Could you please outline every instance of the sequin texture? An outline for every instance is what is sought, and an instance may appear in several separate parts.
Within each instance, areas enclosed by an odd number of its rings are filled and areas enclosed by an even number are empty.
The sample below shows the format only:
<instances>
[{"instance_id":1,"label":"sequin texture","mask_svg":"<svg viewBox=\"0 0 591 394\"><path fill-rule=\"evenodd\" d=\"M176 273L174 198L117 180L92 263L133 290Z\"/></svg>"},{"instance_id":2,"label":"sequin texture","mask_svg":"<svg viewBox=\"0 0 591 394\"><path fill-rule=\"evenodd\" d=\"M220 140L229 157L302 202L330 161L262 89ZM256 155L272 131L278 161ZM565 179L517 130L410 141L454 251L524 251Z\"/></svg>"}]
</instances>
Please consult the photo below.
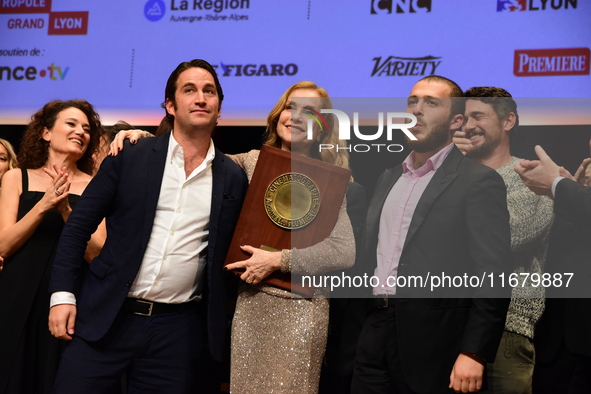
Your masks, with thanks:
<instances>
[{"instance_id":1,"label":"sequin texture","mask_svg":"<svg viewBox=\"0 0 591 394\"><path fill-rule=\"evenodd\" d=\"M238 299L232 327L231 393L317 393L321 367L326 345L328 328L329 302L328 298L302 298L287 291L263 284L253 285L242 283L239 289ZM352 229L346 210L346 202L343 201L336 224L329 238L312 247L282 252L281 271L302 274L317 274L352 267L355 257L355 247ZM251 151L244 154L231 156L245 171L250 181L260 151Z\"/></svg>"}]
</instances>

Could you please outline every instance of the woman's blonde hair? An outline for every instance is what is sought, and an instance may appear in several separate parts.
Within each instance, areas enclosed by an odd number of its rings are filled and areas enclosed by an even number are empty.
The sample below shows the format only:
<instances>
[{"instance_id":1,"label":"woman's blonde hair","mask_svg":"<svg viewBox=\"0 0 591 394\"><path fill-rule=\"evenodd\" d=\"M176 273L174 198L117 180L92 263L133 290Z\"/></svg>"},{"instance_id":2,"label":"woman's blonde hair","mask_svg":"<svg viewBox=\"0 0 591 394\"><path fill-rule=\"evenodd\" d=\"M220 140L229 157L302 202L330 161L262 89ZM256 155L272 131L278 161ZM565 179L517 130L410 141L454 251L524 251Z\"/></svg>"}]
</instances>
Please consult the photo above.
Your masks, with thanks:
<instances>
[{"instance_id":1,"label":"woman's blonde hair","mask_svg":"<svg viewBox=\"0 0 591 394\"><path fill-rule=\"evenodd\" d=\"M339 140L338 125L334 119L334 115L329 114L325 118L328 127L326 131L321 132L319 137L312 146L310 152L310 156L328 163L349 169L349 156L347 149L346 141ZM281 148L282 143L277 131L277 127L280 115L286 107L288 98L294 91L302 89L315 90L322 99L322 107L326 109L332 108L332 104L326 90L309 81L304 81L294 84L285 91L269 114L267 120L267 127L264 140L264 144L278 148ZM320 151L319 144L329 144L333 146L333 149L324 149Z\"/></svg>"},{"instance_id":2,"label":"woman's blonde hair","mask_svg":"<svg viewBox=\"0 0 591 394\"><path fill-rule=\"evenodd\" d=\"M0 138L0 144L3 145L6 150L8 154L8 163L9 167L8 168L9 170L18 167L17 156L10 142L4 139Z\"/></svg>"}]
</instances>

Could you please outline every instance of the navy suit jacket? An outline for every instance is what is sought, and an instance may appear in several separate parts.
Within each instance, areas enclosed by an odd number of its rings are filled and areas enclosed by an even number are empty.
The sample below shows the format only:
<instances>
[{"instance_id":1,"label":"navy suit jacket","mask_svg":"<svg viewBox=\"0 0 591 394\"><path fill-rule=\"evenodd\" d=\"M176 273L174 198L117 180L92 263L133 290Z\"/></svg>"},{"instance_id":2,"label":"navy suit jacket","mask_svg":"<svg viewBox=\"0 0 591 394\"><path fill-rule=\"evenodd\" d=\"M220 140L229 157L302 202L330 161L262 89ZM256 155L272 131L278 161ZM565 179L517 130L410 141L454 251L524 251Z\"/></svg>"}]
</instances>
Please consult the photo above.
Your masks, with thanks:
<instances>
[{"instance_id":1,"label":"navy suit jacket","mask_svg":"<svg viewBox=\"0 0 591 394\"><path fill-rule=\"evenodd\" d=\"M49 292L66 291L76 294L77 302L76 335L88 341L96 341L105 336L119 312L140 267L152 230L167 155L170 133L160 137L143 139L134 146L127 143L125 148L118 156L106 158L97 174L89 184L69 218L63 230L54 262ZM209 348L215 359L222 359L227 321L227 294L232 291L226 284L229 274L222 269L226 254L248 185L246 175L237 165L216 149L215 157L212 164L213 181L206 268L204 274L203 301L205 305ZM107 220L107 239L100 255L93 260L79 292L77 287L84 264L83 257L87 242L103 218Z\"/></svg>"},{"instance_id":2,"label":"navy suit jacket","mask_svg":"<svg viewBox=\"0 0 591 394\"><path fill-rule=\"evenodd\" d=\"M512 271L511 260L509 214L507 209L505 184L498 172L467 158L454 146L427 186L418 203L413 215L398 266L398 277L404 277L436 275L487 277L492 273L497 284L492 289L487 280L482 287L438 288L433 291L416 286L398 287L395 301L398 340L404 373L409 386L416 392L440 392L447 388L452 367L460 352L472 353L493 362L504 327L511 289L501 289L498 274ZM402 174L402 165L384 172L379 179L368 211L367 228L367 254L370 263L368 275L373 275L375 269L380 217L388 194Z\"/></svg>"}]
</instances>

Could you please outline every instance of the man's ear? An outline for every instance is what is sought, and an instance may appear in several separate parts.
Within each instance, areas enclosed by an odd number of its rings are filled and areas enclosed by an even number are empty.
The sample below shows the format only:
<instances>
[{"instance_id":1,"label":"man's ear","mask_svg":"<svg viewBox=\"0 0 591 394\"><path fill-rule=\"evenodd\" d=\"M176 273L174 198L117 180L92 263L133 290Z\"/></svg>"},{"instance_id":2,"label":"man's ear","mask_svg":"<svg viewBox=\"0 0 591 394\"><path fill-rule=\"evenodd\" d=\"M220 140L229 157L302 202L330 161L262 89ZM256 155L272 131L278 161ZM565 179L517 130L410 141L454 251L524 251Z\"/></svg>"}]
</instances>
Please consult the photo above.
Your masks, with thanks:
<instances>
[{"instance_id":1,"label":"man's ear","mask_svg":"<svg viewBox=\"0 0 591 394\"><path fill-rule=\"evenodd\" d=\"M516 115L512 112L510 112L505 118L503 121L503 129L505 132L509 132L515 126L516 120Z\"/></svg>"},{"instance_id":2,"label":"man's ear","mask_svg":"<svg viewBox=\"0 0 591 394\"><path fill-rule=\"evenodd\" d=\"M463 115L459 114L457 114L453 116L451 121L450 124L450 130L457 130L461 129L462 125L463 125L464 119Z\"/></svg>"},{"instance_id":3,"label":"man's ear","mask_svg":"<svg viewBox=\"0 0 591 394\"><path fill-rule=\"evenodd\" d=\"M169 115L175 116L175 106L171 99L166 98L165 105L166 110Z\"/></svg>"},{"instance_id":4,"label":"man's ear","mask_svg":"<svg viewBox=\"0 0 591 394\"><path fill-rule=\"evenodd\" d=\"M50 131L45 126L42 133L42 139L43 139L48 142L50 142Z\"/></svg>"}]
</instances>

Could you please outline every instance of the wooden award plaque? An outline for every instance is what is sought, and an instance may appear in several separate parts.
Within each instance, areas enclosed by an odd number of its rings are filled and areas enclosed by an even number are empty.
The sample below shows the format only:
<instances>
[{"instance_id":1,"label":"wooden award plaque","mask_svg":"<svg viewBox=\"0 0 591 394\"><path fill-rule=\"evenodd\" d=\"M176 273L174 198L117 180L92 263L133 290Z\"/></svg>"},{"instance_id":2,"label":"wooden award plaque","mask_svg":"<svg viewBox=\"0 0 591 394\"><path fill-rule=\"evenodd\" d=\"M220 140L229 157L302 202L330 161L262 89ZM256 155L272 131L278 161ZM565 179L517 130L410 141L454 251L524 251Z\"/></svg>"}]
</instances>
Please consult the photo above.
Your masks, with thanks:
<instances>
[{"instance_id":1,"label":"wooden award plaque","mask_svg":"<svg viewBox=\"0 0 591 394\"><path fill-rule=\"evenodd\" d=\"M251 256L239 248L243 244L270 250L278 250L313 246L328 237L335 226L340 208L350 179L351 171L346 169L304 156L294 155L287 151L263 145L257 163L226 258L225 265L247 259ZM301 276L277 271L265 279L266 283L310 297L315 289L302 286Z\"/></svg>"}]
</instances>

